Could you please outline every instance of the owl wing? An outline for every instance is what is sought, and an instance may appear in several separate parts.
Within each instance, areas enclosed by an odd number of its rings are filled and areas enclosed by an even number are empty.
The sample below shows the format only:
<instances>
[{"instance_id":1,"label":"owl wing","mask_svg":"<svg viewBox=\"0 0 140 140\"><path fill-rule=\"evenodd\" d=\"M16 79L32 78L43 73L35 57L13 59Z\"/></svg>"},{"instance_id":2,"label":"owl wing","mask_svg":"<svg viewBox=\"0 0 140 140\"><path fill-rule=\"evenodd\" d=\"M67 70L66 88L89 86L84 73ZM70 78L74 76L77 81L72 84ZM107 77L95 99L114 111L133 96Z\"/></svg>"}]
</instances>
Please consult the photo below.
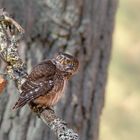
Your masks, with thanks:
<instances>
[{"instance_id":1,"label":"owl wing","mask_svg":"<svg viewBox=\"0 0 140 140\"><path fill-rule=\"evenodd\" d=\"M56 66L49 60L48 61L44 61L34 67L33 68L29 76L28 75L28 79L30 79L34 81L37 81L35 80L45 76L49 76L54 75L56 70Z\"/></svg>"},{"instance_id":2,"label":"owl wing","mask_svg":"<svg viewBox=\"0 0 140 140\"><path fill-rule=\"evenodd\" d=\"M53 88L54 84L53 81L53 77L55 73L55 65L53 68L53 65L49 62L47 63L42 63L34 67L31 73L28 78L23 84L21 88L22 89L22 93L21 93L19 98L15 105L14 105L13 109L15 109L23 107L23 106L31 101L32 101L40 96L50 92L49 91Z\"/></svg>"}]
</instances>

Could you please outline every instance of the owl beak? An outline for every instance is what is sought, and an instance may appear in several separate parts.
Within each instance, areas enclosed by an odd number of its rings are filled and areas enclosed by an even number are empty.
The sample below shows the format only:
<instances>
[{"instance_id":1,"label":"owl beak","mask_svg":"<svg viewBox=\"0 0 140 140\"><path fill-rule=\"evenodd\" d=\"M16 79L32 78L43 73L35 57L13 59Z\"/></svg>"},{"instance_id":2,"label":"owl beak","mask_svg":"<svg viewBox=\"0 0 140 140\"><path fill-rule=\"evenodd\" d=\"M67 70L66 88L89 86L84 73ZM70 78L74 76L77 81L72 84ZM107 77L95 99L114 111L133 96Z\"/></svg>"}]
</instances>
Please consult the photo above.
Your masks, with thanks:
<instances>
[{"instance_id":1,"label":"owl beak","mask_svg":"<svg viewBox=\"0 0 140 140\"><path fill-rule=\"evenodd\" d=\"M66 68L66 70L72 70L73 68L73 66L72 65L68 65Z\"/></svg>"}]
</instances>

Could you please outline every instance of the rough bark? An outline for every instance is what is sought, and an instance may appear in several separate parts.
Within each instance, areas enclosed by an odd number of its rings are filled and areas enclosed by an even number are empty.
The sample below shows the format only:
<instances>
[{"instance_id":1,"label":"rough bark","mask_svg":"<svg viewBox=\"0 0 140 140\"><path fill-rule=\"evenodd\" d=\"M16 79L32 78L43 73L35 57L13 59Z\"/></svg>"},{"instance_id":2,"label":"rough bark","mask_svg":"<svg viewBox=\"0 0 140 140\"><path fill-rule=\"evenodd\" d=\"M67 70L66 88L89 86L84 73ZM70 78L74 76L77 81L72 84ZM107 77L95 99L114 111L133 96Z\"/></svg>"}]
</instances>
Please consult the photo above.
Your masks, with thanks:
<instances>
[{"instance_id":1,"label":"rough bark","mask_svg":"<svg viewBox=\"0 0 140 140\"><path fill-rule=\"evenodd\" d=\"M27 62L27 67L30 72L31 67L43 59L53 56L57 51L66 51L72 53L78 57L80 61L80 67L79 72L69 83L64 97L56 107L57 114L62 118L74 129L79 133L81 140L98 140L100 117L104 103L105 91L105 87L107 79L107 70L110 58L112 39L112 35L114 24L114 18L117 5L117 0L72 0L70 1L62 0L0 0L0 7L5 7L7 11L13 15L26 31L25 41L21 42L21 48L19 48L23 59ZM56 139L53 134L43 122L32 113L28 107L26 107L16 112L12 112L11 107L15 102L18 95L13 82L9 82L4 94L0 98L0 140L48 140L52 140Z\"/></svg>"}]
</instances>

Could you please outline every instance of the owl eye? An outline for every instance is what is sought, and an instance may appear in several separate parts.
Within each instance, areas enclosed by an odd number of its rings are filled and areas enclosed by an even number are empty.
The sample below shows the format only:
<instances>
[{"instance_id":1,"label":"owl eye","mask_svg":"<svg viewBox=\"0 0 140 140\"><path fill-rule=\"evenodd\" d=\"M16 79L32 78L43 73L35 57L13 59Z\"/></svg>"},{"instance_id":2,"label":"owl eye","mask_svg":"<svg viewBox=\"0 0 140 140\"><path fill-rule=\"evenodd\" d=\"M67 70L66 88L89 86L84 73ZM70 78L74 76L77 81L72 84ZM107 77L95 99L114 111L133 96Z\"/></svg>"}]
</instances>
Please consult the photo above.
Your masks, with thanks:
<instances>
[{"instance_id":1,"label":"owl eye","mask_svg":"<svg viewBox=\"0 0 140 140\"><path fill-rule=\"evenodd\" d=\"M70 60L67 59L66 62L68 65L70 62Z\"/></svg>"}]
</instances>

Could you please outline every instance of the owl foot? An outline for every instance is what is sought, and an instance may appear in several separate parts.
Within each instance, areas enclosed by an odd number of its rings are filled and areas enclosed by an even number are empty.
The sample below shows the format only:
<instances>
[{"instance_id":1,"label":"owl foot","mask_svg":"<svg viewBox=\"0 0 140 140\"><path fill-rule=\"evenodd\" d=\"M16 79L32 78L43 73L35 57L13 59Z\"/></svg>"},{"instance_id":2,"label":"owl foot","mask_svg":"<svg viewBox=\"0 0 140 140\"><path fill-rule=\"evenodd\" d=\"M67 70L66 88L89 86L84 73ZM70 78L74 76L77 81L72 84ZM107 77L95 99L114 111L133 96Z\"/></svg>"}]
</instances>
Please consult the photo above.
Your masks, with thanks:
<instances>
[{"instance_id":1,"label":"owl foot","mask_svg":"<svg viewBox=\"0 0 140 140\"><path fill-rule=\"evenodd\" d=\"M32 111L37 114L37 115L40 119L40 114L45 110L49 110L54 112L54 111L53 107L43 107L39 105L34 104L36 103L31 102L29 105Z\"/></svg>"}]
</instances>

